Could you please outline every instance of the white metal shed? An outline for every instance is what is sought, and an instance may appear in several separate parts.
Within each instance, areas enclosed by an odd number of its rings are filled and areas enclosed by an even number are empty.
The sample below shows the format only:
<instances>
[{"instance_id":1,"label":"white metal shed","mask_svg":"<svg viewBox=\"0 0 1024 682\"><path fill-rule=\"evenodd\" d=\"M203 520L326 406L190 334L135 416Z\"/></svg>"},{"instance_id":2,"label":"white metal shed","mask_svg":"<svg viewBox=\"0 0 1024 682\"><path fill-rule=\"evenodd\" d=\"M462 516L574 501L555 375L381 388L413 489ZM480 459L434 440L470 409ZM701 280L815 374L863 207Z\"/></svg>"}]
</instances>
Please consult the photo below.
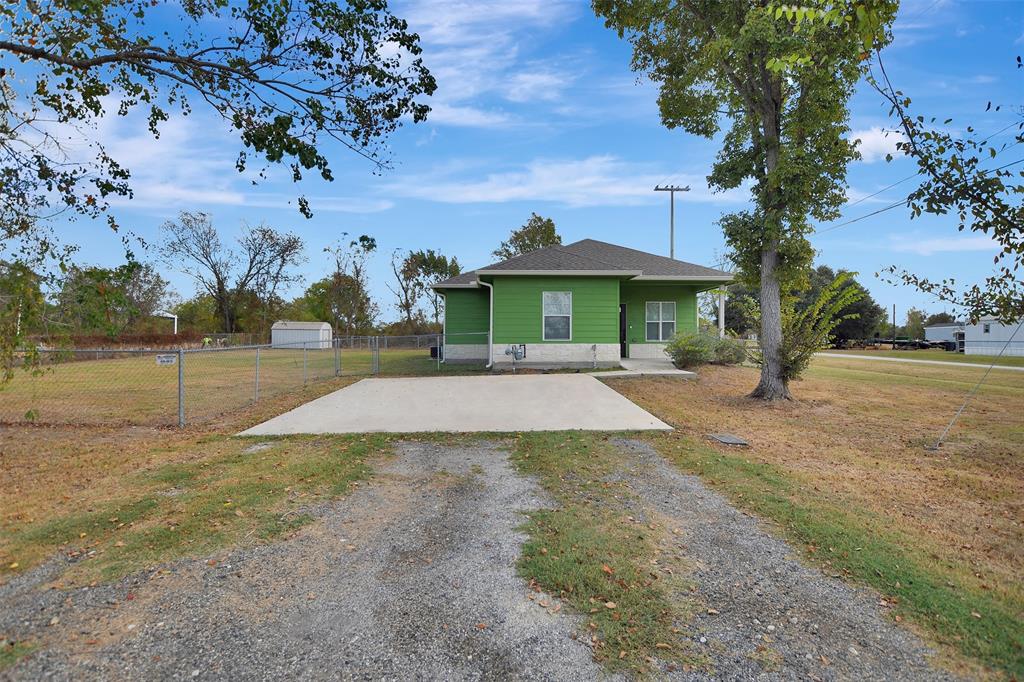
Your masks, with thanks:
<instances>
[{"instance_id":1,"label":"white metal shed","mask_svg":"<svg viewBox=\"0 0 1024 682\"><path fill-rule=\"evenodd\" d=\"M977 323L965 325L964 353L974 355L989 355L1024 356L1024 329L1018 330L1021 325L1020 319L1009 324L1000 323L995 317L982 317Z\"/></svg>"},{"instance_id":2,"label":"white metal shed","mask_svg":"<svg viewBox=\"0 0 1024 682\"><path fill-rule=\"evenodd\" d=\"M331 325L325 322L311 322L280 320L273 324L271 331L271 345L275 348L293 348L326 349L331 348L333 335Z\"/></svg>"},{"instance_id":3,"label":"white metal shed","mask_svg":"<svg viewBox=\"0 0 1024 682\"><path fill-rule=\"evenodd\" d=\"M957 322L953 323L939 323L930 325L924 328L925 336L925 340L931 342L956 342L956 332L964 330L964 324Z\"/></svg>"}]
</instances>

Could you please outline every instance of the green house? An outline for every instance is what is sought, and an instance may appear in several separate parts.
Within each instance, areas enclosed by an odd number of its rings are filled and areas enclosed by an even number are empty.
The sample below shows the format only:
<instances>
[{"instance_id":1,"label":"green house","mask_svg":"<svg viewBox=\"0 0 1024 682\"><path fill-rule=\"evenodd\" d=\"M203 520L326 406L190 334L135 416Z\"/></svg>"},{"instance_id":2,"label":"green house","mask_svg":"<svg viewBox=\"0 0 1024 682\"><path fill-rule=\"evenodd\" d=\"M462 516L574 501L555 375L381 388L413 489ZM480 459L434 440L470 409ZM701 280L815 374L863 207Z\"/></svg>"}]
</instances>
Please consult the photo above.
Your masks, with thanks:
<instances>
[{"instance_id":1,"label":"green house","mask_svg":"<svg viewBox=\"0 0 1024 682\"><path fill-rule=\"evenodd\" d=\"M433 286L445 298L444 353L445 362L482 361L498 367L511 364L516 353L520 364L550 367L617 366L621 358L665 358L663 347L676 333L698 329L697 294L732 280L730 273L586 238L571 244L546 247L460 275Z\"/></svg>"}]
</instances>

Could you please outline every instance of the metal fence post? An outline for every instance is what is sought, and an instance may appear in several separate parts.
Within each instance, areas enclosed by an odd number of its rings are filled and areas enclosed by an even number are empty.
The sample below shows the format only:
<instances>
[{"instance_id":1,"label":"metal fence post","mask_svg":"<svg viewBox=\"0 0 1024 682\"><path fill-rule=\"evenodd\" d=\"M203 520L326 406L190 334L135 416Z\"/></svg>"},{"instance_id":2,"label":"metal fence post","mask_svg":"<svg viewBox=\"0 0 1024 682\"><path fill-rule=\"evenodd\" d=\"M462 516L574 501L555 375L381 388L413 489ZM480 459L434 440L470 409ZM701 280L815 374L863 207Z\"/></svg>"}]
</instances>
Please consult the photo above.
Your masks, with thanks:
<instances>
[{"instance_id":1,"label":"metal fence post","mask_svg":"<svg viewBox=\"0 0 1024 682\"><path fill-rule=\"evenodd\" d=\"M437 357L437 371L440 372L440 366L442 358L442 352L441 337L442 336L438 335L435 340L436 351Z\"/></svg>"},{"instance_id":2,"label":"metal fence post","mask_svg":"<svg viewBox=\"0 0 1024 682\"><path fill-rule=\"evenodd\" d=\"M303 382L304 386L307 382L308 372L308 350L304 341L303 344Z\"/></svg>"},{"instance_id":3,"label":"metal fence post","mask_svg":"<svg viewBox=\"0 0 1024 682\"><path fill-rule=\"evenodd\" d=\"M334 349L334 355L335 375L336 377L341 376L341 368L340 345L341 339L337 339L332 342Z\"/></svg>"},{"instance_id":4,"label":"metal fence post","mask_svg":"<svg viewBox=\"0 0 1024 682\"><path fill-rule=\"evenodd\" d=\"M185 395L184 372L185 354L184 349L178 349L178 424L179 428L183 428L185 424Z\"/></svg>"},{"instance_id":5,"label":"metal fence post","mask_svg":"<svg viewBox=\"0 0 1024 682\"><path fill-rule=\"evenodd\" d=\"M258 402L259 392L260 368L260 349L258 346L255 350L256 354L255 361L255 379L254 398L254 402Z\"/></svg>"}]
</instances>

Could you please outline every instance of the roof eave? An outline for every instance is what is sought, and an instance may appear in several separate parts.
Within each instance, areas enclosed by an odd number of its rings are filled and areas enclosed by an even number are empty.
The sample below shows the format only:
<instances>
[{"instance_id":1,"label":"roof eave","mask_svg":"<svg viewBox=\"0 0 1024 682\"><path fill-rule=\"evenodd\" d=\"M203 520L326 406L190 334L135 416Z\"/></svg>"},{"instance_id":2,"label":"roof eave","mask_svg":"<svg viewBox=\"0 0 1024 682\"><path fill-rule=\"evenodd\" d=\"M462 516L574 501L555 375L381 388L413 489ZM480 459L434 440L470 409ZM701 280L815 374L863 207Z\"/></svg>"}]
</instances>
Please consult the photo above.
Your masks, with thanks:
<instances>
[{"instance_id":1,"label":"roof eave","mask_svg":"<svg viewBox=\"0 0 1024 682\"><path fill-rule=\"evenodd\" d=\"M663 276L659 275L641 275L633 278L631 281L649 281L686 282L726 282L733 281L734 275L693 275L673 276L667 275Z\"/></svg>"},{"instance_id":2,"label":"roof eave","mask_svg":"<svg viewBox=\"0 0 1024 682\"><path fill-rule=\"evenodd\" d=\"M434 290L457 289L470 289L479 288L479 283L474 281L470 283L450 284L441 283L429 286Z\"/></svg>"},{"instance_id":3,"label":"roof eave","mask_svg":"<svg viewBox=\"0 0 1024 682\"><path fill-rule=\"evenodd\" d=\"M636 270L525 270L481 269L476 271L478 275L503 276L585 276L590 277L595 276L618 277L635 278L642 275L642 271Z\"/></svg>"}]
</instances>

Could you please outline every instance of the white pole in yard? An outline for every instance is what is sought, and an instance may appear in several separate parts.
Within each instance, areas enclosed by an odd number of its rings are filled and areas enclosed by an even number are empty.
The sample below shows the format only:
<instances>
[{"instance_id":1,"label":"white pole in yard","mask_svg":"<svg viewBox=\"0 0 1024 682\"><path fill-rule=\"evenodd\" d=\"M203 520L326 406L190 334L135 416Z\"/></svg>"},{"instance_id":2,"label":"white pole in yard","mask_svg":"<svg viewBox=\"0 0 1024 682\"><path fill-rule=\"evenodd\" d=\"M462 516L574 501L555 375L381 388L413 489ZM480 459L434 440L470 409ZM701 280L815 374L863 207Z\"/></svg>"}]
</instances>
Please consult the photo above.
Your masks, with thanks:
<instances>
[{"instance_id":1,"label":"white pole in yard","mask_svg":"<svg viewBox=\"0 0 1024 682\"><path fill-rule=\"evenodd\" d=\"M258 401L259 393L260 367L260 349L258 346L255 350L256 354L255 361L255 379L254 398L254 402Z\"/></svg>"},{"instance_id":2,"label":"white pole in yard","mask_svg":"<svg viewBox=\"0 0 1024 682\"><path fill-rule=\"evenodd\" d=\"M184 373L184 368L185 356L184 349L178 349L178 424L179 428L183 428L185 424L185 396Z\"/></svg>"},{"instance_id":3,"label":"white pole in yard","mask_svg":"<svg viewBox=\"0 0 1024 682\"><path fill-rule=\"evenodd\" d=\"M308 370L308 351L306 346L306 342L303 342L303 382L304 386L307 382Z\"/></svg>"}]
</instances>

